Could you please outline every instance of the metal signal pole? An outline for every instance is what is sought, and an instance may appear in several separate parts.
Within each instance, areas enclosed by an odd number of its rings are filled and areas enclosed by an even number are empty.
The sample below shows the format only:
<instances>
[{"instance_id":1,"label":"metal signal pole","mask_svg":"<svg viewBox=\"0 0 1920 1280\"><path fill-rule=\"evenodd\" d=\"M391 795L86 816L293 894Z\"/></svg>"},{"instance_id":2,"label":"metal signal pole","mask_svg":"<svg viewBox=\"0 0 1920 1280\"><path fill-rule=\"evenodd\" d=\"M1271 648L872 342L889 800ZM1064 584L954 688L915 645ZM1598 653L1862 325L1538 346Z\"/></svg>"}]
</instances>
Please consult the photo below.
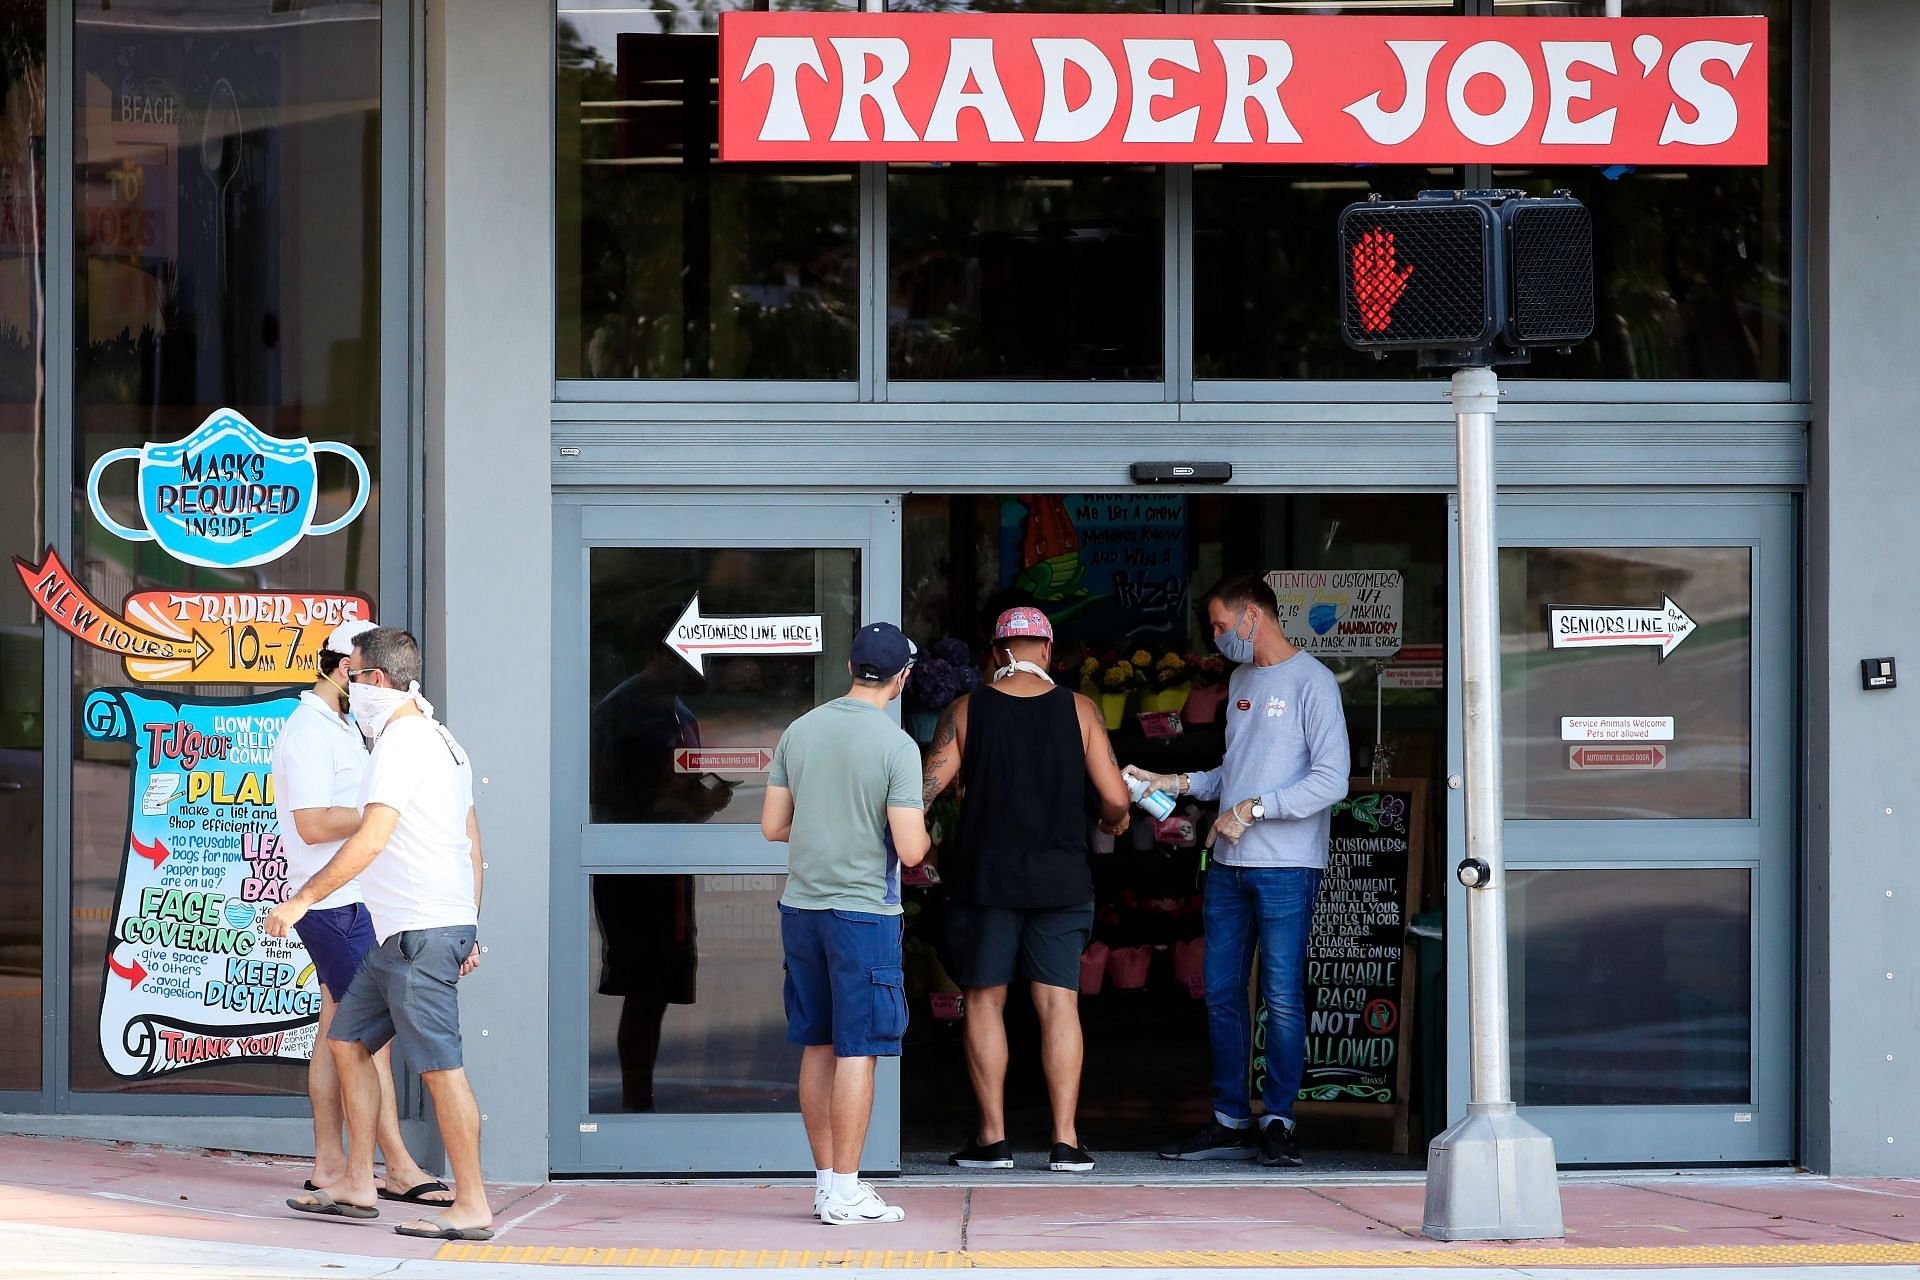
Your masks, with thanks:
<instances>
[{"instance_id":1,"label":"metal signal pole","mask_svg":"<svg viewBox=\"0 0 1920 1280\"><path fill-rule=\"evenodd\" d=\"M1497 490L1493 462L1493 426L1499 392L1497 376L1490 367L1461 368L1452 375L1451 394L1457 428L1467 851L1456 873L1467 890L1471 1088L1466 1117L1435 1139L1429 1149L1423 1234L1441 1240L1560 1238L1565 1235L1552 1139L1516 1114L1510 1073L1501 748L1497 546L1494 523Z\"/></svg>"}]
</instances>

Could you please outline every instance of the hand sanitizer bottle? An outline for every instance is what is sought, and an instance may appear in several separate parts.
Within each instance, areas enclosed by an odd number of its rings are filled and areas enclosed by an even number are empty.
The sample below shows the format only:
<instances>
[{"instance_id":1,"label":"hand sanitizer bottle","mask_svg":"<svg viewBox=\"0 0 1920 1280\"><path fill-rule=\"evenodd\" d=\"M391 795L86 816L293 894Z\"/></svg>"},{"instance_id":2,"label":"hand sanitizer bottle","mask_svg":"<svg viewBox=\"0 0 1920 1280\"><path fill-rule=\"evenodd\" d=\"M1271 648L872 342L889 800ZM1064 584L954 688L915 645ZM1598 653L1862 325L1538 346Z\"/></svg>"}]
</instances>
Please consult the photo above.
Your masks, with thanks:
<instances>
[{"instance_id":1,"label":"hand sanitizer bottle","mask_svg":"<svg viewBox=\"0 0 1920 1280\"><path fill-rule=\"evenodd\" d=\"M1130 775L1125 775L1125 782L1134 803L1155 819L1163 821L1172 815L1176 806L1176 799L1167 793L1150 789L1146 782Z\"/></svg>"}]
</instances>

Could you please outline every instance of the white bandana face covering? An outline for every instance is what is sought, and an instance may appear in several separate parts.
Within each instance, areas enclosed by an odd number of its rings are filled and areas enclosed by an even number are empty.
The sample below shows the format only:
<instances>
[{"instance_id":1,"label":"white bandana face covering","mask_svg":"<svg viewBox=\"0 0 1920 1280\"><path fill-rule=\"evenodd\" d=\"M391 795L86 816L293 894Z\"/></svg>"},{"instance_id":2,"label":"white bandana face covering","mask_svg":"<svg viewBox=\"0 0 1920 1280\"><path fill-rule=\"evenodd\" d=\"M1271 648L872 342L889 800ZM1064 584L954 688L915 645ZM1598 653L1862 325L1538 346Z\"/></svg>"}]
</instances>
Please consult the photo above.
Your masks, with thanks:
<instances>
[{"instance_id":1,"label":"white bandana face covering","mask_svg":"<svg viewBox=\"0 0 1920 1280\"><path fill-rule=\"evenodd\" d=\"M434 710L432 704L422 696L418 683L413 681L405 691L356 682L349 686L349 702L354 720L369 741L376 741L393 712L410 701L417 705L423 714L431 718Z\"/></svg>"},{"instance_id":2,"label":"white bandana face covering","mask_svg":"<svg viewBox=\"0 0 1920 1280\"><path fill-rule=\"evenodd\" d=\"M1037 664L1024 660L1016 660L998 669L994 674L993 681L998 682L1017 672L1025 672L1036 676L1051 684L1055 683L1050 674Z\"/></svg>"}]
</instances>

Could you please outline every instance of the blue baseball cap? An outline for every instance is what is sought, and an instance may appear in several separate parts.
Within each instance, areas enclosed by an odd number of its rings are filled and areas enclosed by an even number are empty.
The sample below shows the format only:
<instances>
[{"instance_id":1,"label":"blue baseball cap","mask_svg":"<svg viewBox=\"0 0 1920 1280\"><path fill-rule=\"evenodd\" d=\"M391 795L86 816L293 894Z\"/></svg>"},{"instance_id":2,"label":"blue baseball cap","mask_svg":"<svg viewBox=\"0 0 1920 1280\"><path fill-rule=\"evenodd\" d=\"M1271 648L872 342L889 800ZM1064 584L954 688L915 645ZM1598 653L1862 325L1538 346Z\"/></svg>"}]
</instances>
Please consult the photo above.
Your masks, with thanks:
<instances>
[{"instance_id":1,"label":"blue baseball cap","mask_svg":"<svg viewBox=\"0 0 1920 1280\"><path fill-rule=\"evenodd\" d=\"M912 664L917 653L916 647L894 624L878 621L861 628L854 637L850 649L850 660L855 676L875 682L890 679Z\"/></svg>"}]
</instances>

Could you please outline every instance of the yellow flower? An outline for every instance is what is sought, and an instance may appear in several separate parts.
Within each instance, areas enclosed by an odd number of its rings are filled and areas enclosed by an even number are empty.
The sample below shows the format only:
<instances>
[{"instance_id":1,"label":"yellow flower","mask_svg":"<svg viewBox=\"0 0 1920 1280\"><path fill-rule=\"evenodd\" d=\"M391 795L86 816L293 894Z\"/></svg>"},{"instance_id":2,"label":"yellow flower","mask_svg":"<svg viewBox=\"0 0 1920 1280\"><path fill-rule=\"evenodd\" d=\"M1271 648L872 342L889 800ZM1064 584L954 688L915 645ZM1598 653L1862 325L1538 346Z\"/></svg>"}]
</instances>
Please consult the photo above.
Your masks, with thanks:
<instances>
[{"instance_id":1,"label":"yellow flower","mask_svg":"<svg viewBox=\"0 0 1920 1280\"><path fill-rule=\"evenodd\" d=\"M1082 679L1088 679L1099 673L1100 665L1096 658L1090 656L1086 657L1080 667L1080 674Z\"/></svg>"},{"instance_id":2,"label":"yellow flower","mask_svg":"<svg viewBox=\"0 0 1920 1280\"><path fill-rule=\"evenodd\" d=\"M1131 662L1134 668L1151 667L1153 660L1151 656L1146 650L1142 649L1134 652L1131 656Z\"/></svg>"}]
</instances>

